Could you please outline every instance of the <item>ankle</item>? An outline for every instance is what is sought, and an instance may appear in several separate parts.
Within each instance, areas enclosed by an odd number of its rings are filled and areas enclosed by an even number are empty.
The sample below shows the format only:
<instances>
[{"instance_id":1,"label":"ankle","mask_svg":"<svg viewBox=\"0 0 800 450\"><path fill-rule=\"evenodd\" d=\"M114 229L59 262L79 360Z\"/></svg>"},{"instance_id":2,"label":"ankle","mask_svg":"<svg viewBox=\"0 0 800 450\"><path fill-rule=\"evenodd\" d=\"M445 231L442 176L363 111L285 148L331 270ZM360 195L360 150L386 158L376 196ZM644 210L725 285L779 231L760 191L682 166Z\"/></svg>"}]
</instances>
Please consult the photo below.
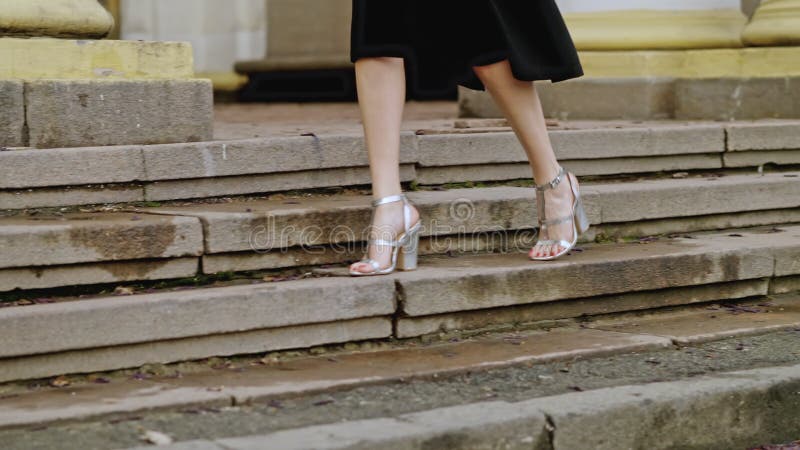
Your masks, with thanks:
<instances>
[{"instance_id":1,"label":"ankle","mask_svg":"<svg viewBox=\"0 0 800 450\"><path fill-rule=\"evenodd\" d=\"M549 165L543 170L542 169L533 171L535 185L540 186L552 182L558 177L562 168L559 163L555 163L557 164ZM561 182L565 181L567 175L565 170L565 173L561 177Z\"/></svg>"}]
</instances>

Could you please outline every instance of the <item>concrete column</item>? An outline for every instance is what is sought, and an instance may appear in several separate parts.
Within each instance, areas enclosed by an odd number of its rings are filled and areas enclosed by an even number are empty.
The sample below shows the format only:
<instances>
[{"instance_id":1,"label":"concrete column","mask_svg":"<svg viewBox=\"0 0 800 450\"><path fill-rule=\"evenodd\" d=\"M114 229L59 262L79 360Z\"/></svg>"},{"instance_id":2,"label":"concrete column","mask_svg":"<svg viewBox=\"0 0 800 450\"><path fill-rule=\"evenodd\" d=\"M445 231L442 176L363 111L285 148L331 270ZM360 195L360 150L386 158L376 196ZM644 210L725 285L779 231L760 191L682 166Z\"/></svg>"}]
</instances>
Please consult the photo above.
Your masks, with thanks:
<instances>
[{"instance_id":1,"label":"concrete column","mask_svg":"<svg viewBox=\"0 0 800 450\"><path fill-rule=\"evenodd\" d=\"M26 147L45 148L170 143L211 139L213 127L211 86L208 81L193 79L191 47L185 43L103 40L114 28L113 16L95 0L0 0L0 121L0 147Z\"/></svg>"},{"instance_id":2,"label":"concrete column","mask_svg":"<svg viewBox=\"0 0 800 450\"><path fill-rule=\"evenodd\" d=\"M107 36L114 27L113 17L95 0L0 0L0 36L50 37L69 38L102 38Z\"/></svg>"},{"instance_id":3,"label":"concrete column","mask_svg":"<svg viewBox=\"0 0 800 450\"><path fill-rule=\"evenodd\" d=\"M726 48L742 47L741 34L747 20L741 9L741 0L675 0L668 2L657 0L611 0L600 2L593 0L558 0L578 49L583 50L654 50L677 49Z\"/></svg>"},{"instance_id":4,"label":"concrete column","mask_svg":"<svg viewBox=\"0 0 800 450\"><path fill-rule=\"evenodd\" d=\"M190 42L193 46L195 69L199 75L213 79L215 87L225 90L229 88L235 89L242 80L233 73L234 64L238 61L262 58L266 51L267 39L267 25L266 0L121 0L121 35L123 39L141 40L182 41Z\"/></svg>"},{"instance_id":5,"label":"concrete column","mask_svg":"<svg viewBox=\"0 0 800 450\"><path fill-rule=\"evenodd\" d=\"M743 36L744 42L751 46L792 46L800 45L800 0L763 0L756 10L752 20L745 30Z\"/></svg>"}]
</instances>

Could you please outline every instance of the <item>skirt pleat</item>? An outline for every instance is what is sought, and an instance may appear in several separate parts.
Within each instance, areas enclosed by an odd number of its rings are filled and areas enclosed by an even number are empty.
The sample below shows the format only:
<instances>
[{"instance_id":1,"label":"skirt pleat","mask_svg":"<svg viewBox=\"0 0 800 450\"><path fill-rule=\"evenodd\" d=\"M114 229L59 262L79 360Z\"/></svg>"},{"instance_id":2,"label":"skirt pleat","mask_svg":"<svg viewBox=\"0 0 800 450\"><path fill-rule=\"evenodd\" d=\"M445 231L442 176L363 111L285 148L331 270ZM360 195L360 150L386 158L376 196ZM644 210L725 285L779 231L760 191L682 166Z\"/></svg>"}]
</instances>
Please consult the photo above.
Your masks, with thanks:
<instances>
[{"instance_id":1,"label":"skirt pleat","mask_svg":"<svg viewBox=\"0 0 800 450\"><path fill-rule=\"evenodd\" d=\"M353 15L351 31L351 61L364 57L391 56L405 58L410 87L420 95L435 95L450 92L458 84L478 91L486 89L471 68L509 60L515 78L527 81L544 80L561 81L582 76L583 72L578 55L555 0L353 0Z\"/></svg>"}]
</instances>

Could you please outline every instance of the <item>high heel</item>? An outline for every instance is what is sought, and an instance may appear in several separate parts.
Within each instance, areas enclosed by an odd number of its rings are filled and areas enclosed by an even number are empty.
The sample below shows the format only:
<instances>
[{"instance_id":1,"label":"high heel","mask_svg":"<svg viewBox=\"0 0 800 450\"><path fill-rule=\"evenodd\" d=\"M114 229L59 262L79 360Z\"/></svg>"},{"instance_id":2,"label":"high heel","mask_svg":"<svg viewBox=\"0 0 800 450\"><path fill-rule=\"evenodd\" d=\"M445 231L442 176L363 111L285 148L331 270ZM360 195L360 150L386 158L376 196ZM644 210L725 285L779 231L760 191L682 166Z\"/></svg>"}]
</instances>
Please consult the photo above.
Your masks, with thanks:
<instances>
[{"instance_id":1,"label":"high heel","mask_svg":"<svg viewBox=\"0 0 800 450\"><path fill-rule=\"evenodd\" d=\"M370 272L362 272L351 269L349 271L350 275L355 276L364 276L390 274L397 269L405 271L413 270L417 268L417 262L419 239L419 235L421 228L421 222L419 219L411 228L409 225L411 218L411 210L410 203L404 194L400 194L379 199L372 202L372 207L375 208L381 205L401 201L405 204L403 205L404 217L404 232L400 234L395 241L379 240L370 240L369 245L392 246L391 264L388 268L380 269L380 263L366 256L360 262L370 265L374 269Z\"/></svg>"},{"instance_id":2,"label":"high heel","mask_svg":"<svg viewBox=\"0 0 800 450\"><path fill-rule=\"evenodd\" d=\"M565 248L563 251L551 256L546 256L534 257L529 255L530 259L539 261L552 260L556 259L570 252L577 242L579 235L587 231L590 227L590 223L584 208L580 194L572 180L571 174L561 167L557 176L549 182L541 185L536 185L537 195L538 220L540 227L540 232L549 226L571 221L573 226L573 241L569 242L565 240L542 240L538 241L535 247L541 244L555 244ZM569 181L572 192L575 198L572 207L572 213L568 216L552 219L546 219L545 208L544 192L549 189L553 189L559 185L566 174Z\"/></svg>"}]
</instances>

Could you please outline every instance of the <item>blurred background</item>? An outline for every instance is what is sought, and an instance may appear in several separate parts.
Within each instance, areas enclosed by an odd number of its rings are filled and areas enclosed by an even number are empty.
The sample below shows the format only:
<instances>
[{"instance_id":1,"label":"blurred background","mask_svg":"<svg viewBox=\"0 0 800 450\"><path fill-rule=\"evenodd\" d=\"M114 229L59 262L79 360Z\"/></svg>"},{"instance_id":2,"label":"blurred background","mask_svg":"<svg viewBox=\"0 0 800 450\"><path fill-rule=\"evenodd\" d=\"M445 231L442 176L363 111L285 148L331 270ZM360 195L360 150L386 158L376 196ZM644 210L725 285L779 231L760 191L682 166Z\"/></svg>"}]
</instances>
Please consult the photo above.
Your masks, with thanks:
<instances>
[{"instance_id":1,"label":"blurred background","mask_svg":"<svg viewBox=\"0 0 800 450\"><path fill-rule=\"evenodd\" d=\"M219 99L254 101L353 100L355 95L349 58L349 28L351 0L104 0L104 5L115 15L117 26L112 37L130 40L190 41L193 46L196 73L200 76L213 79ZM800 38L800 4L797 0L606 0L602 2L587 0L558 0L579 49L586 51L725 49L755 46L796 45ZM587 76L605 77L603 64L588 61ZM757 12L758 23L748 25L748 20ZM635 76L630 72L609 75ZM456 98L456 91L445 97Z\"/></svg>"}]
</instances>

